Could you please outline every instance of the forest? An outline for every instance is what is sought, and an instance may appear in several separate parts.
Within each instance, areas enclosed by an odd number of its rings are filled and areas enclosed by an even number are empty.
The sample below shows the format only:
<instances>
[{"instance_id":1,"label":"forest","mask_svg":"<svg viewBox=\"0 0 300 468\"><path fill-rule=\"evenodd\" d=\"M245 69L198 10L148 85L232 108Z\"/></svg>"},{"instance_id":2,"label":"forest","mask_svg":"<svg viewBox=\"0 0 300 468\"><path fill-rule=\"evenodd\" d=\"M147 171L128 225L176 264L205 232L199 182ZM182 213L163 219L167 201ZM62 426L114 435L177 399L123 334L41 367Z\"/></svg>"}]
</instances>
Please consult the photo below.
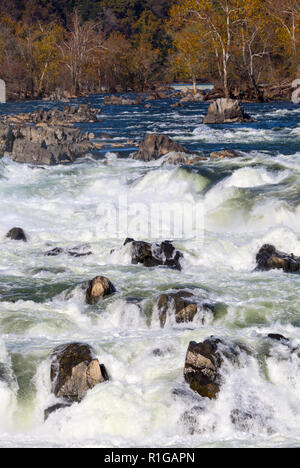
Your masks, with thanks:
<instances>
[{"instance_id":1,"label":"forest","mask_svg":"<svg viewBox=\"0 0 300 468\"><path fill-rule=\"evenodd\" d=\"M217 83L226 97L231 95L235 89L243 89L259 100L262 83L279 83L300 77L300 0L61 0L0 0L0 77L6 81L9 99L19 99L47 97L58 90L68 96L76 96L103 91L111 92L144 91L165 83L184 81L194 83L206 81Z\"/></svg>"}]
</instances>

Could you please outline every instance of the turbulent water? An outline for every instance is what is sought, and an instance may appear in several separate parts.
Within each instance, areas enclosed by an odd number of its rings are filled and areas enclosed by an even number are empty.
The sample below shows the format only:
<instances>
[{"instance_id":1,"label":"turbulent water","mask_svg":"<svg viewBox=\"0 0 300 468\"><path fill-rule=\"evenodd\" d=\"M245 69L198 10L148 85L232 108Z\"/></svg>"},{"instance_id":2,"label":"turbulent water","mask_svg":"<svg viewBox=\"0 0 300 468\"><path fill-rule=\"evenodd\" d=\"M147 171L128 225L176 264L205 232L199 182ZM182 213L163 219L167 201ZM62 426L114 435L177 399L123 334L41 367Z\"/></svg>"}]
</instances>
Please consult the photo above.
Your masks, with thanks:
<instances>
[{"instance_id":1,"label":"turbulent water","mask_svg":"<svg viewBox=\"0 0 300 468\"><path fill-rule=\"evenodd\" d=\"M204 161L193 167L163 166L160 161L144 163L130 159L128 150L101 151L105 159L89 157L69 166L35 168L15 163L6 158L0 159L0 376L0 446L98 446L105 447L300 446L300 358L280 342L269 343L267 333L280 333L291 339L293 346L300 345L300 301L298 291L300 276L277 271L255 272L255 256L262 243L272 243L280 250L300 255L300 107L289 103L249 104L244 107L256 119L256 123L210 126L201 124L208 104L191 104L184 108L172 109L168 100L151 103L151 110L138 106L102 106L103 96L96 96L79 102L89 102L95 107L103 107L100 123L81 125L99 137L105 131L114 144L142 138L146 131L165 133L192 150L208 152L225 148L242 150L244 156L235 160ZM130 254L122 242L131 232L121 222L118 235L112 237L107 226L114 211L102 207L119 206L120 195L130 204L138 202L147 207L154 203L193 203L202 210L204 231L197 237L187 230L184 237L173 241L184 254L182 272L162 268L148 268L130 264ZM100 362L104 362L111 379L93 388L81 403L55 412L44 422L44 409L57 402L51 393L49 353L56 345L73 341L87 342L92 345ZM188 343L192 340L199 342L212 335L245 344L252 352L243 354L243 365L228 365L224 371L224 384L216 401L204 399L190 391L184 382L183 370ZM177 288L200 287L217 306L216 317L203 323L199 318L189 324L174 324L171 319L162 330L153 306L159 293ZM85 305L83 283L99 274L108 276L117 289L117 293L95 306ZM43 254L56 246L89 249L94 255L78 258L67 256L48 257ZM2 105L0 112L15 113L55 105L48 102ZM14 226L23 227L30 241L17 243L6 239L5 235ZM142 210L138 217L142 240L148 240L147 221ZM246 415L246 423L234 424L232 411Z\"/></svg>"}]
</instances>

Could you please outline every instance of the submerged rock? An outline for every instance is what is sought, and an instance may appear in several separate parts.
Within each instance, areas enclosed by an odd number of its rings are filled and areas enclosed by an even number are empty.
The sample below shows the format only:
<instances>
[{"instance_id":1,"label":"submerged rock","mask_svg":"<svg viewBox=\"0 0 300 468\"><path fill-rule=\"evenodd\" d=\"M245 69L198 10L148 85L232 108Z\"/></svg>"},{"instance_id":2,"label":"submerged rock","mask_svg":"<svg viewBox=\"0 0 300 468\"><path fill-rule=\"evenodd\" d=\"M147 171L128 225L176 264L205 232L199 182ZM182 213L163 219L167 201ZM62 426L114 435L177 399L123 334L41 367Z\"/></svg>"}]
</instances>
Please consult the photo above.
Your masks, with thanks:
<instances>
[{"instance_id":1,"label":"submerged rock","mask_svg":"<svg viewBox=\"0 0 300 468\"><path fill-rule=\"evenodd\" d=\"M296 257L293 253L289 254L284 253L279 251L272 245L268 244L264 244L260 249L256 256L256 260L257 264L255 271L267 271L273 269L281 269L285 272L293 273L299 271L300 267L300 257Z\"/></svg>"},{"instance_id":2,"label":"submerged rock","mask_svg":"<svg viewBox=\"0 0 300 468\"><path fill-rule=\"evenodd\" d=\"M212 305L205 303L203 298L202 300L189 291L181 290L174 293L169 293L160 295L157 302L157 306L161 327L164 327L167 319L168 314L174 314L176 323L192 322L197 312L201 310L204 315L203 316L202 321L204 322L205 313L206 314L212 315Z\"/></svg>"},{"instance_id":3,"label":"submerged rock","mask_svg":"<svg viewBox=\"0 0 300 468\"><path fill-rule=\"evenodd\" d=\"M208 159L207 157L203 155L195 156L190 156L186 154L180 153L174 153L169 155L164 159L162 166L163 165L193 165L206 160Z\"/></svg>"},{"instance_id":4,"label":"submerged rock","mask_svg":"<svg viewBox=\"0 0 300 468\"><path fill-rule=\"evenodd\" d=\"M58 403L54 405L53 405L45 410L44 413L44 421L46 421L50 415L51 414L56 411L60 409L61 409L72 406L71 405L71 403Z\"/></svg>"},{"instance_id":5,"label":"submerged rock","mask_svg":"<svg viewBox=\"0 0 300 468\"><path fill-rule=\"evenodd\" d=\"M239 152L234 150L230 150L226 149L226 150L217 151L210 153L210 158L212 159L216 159L233 158L237 158L242 156L243 155Z\"/></svg>"},{"instance_id":6,"label":"submerged rock","mask_svg":"<svg viewBox=\"0 0 300 468\"><path fill-rule=\"evenodd\" d=\"M56 348L52 354L51 370L50 375L52 386L52 390L57 398L62 398L66 403L80 402L85 396L87 391L96 385L108 380L108 376L104 364L99 364L98 360L94 358L92 348L88 345L80 343L70 343L72 344L62 345Z\"/></svg>"},{"instance_id":7,"label":"submerged rock","mask_svg":"<svg viewBox=\"0 0 300 468\"><path fill-rule=\"evenodd\" d=\"M101 276L97 276L89 282L88 290L87 288L86 293L86 303L90 305L96 304L102 299L107 296L117 291L114 286L108 278Z\"/></svg>"},{"instance_id":8,"label":"submerged rock","mask_svg":"<svg viewBox=\"0 0 300 468\"><path fill-rule=\"evenodd\" d=\"M27 242L27 238L23 229L18 227L14 227L7 233L6 237L11 239L14 240Z\"/></svg>"},{"instance_id":9,"label":"submerged rock","mask_svg":"<svg viewBox=\"0 0 300 468\"><path fill-rule=\"evenodd\" d=\"M70 256L77 257L82 257L92 255L92 253L91 251L85 252L80 252L79 253L78 248L75 247L70 249L66 249L58 247L55 248L45 253L45 256L57 256L64 253Z\"/></svg>"},{"instance_id":10,"label":"submerged rock","mask_svg":"<svg viewBox=\"0 0 300 468\"><path fill-rule=\"evenodd\" d=\"M136 241L132 239L126 239L124 245L131 243L131 260L132 264L142 264L146 267L165 266L174 269L181 270L181 266L180 261L183 257L183 254L177 250L175 248L170 241L165 241L161 243L150 243L142 241Z\"/></svg>"},{"instance_id":11,"label":"submerged rock","mask_svg":"<svg viewBox=\"0 0 300 468\"><path fill-rule=\"evenodd\" d=\"M249 115L245 113L239 101L226 98L220 98L213 102L209 107L208 112L203 121L204 124L217 124L237 122L249 122L254 121Z\"/></svg>"},{"instance_id":12,"label":"submerged rock","mask_svg":"<svg viewBox=\"0 0 300 468\"><path fill-rule=\"evenodd\" d=\"M139 151L133 155L133 159L139 160L147 162L158 159L167 154L172 152L179 153L185 153L190 154L190 151L185 148L179 143L174 141L164 134L147 134L144 140L140 143L139 147Z\"/></svg>"}]
</instances>

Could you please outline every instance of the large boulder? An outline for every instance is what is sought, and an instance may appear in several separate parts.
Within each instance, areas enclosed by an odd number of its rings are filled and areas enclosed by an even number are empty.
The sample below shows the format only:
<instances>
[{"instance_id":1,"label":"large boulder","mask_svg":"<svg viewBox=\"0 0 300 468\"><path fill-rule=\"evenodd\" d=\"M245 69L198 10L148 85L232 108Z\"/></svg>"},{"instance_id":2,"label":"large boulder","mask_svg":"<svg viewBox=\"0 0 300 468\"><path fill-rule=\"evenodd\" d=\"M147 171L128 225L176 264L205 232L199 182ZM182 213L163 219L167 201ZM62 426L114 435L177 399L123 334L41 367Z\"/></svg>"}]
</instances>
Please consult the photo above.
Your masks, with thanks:
<instances>
[{"instance_id":1,"label":"large boulder","mask_svg":"<svg viewBox=\"0 0 300 468\"><path fill-rule=\"evenodd\" d=\"M273 269L281 269L285 272L292 273L299 272L300 266L300 257L296 257L293 253L289 254L282 252L278 251L273 245L268 244L264 244L260 249L256 256L257 265L255 271L267 271Z\"/></svg>"},{"instance_id":2,"label":"large boulder","mask_svg":"<svg viewBox=\"0 0 300 468\"><path fill-rule=\"evenodd\" d=\"M16 162L25 163L36 165L49 165L62 164L74 162L75 159L83 156L93 149L93 146L89 139L88 134L81 133L79 129L63 127L58 127L45 125L40 127L28 126L27 125L20 127L15 127L12 132L13 136L13 140L12 144L5 154Z\"/></svg>"},{"instance_id":3,"label":"large boulder","mask_svg":"<svg viewBox=\"0 0 300 468\"><path fill-rule=\"evenodd\" d=\"M202 313L202 321L204 324L206 315L212 316L213 305L207 303L204 298L197 297L191 292L183 290L178 290L180 291L160 295L157 301L156 307L157 307L161 327L165 326L168 315L174 315L176 323L191 322L193 321L198 311Z\"/></svg>"},{"instance_id":4,"label":"large boulder","mask_svg":"<svg viewBox=\"0 0 300 468\"><path fill-rule=\"evenodd\" d=\"M12 240L21 241L27 242L27 238L25 233L23 229L18 227L13 227L6 235L6 237Z\"/></svg>"},{"instance_id":5,"label":"large boulder","mask_svg":"<svg viewBox=\"0 0 300 468\"><path fill-rule=\"evenodd\" d=\"M13 136L12 128L8 125L6 125L0 124L0 157L2 157L3 156L5 152L12 152Z\"/></svg>"},{"instance_id":6,"label":"large boulder","mask_svg":"<svg viewBox=\"0 0 300 468\"><path fill-rule=\"evenodd\" d=\"M222 362L221 354L218 351L218 344L220 340L209 338L202 343L190 342L188 348L185 361L184 376L185 380L189 385L191 389L200 395L212 399L216 398L220 390L221 380L220 369Z\"/></svg>"},{"instance_id":7,"label":"large boulder","mask_svg":"<svg viewBox=\"0 0 300 468\"><path fill-rule=\"evenodd\" d=\"M51 368L50 375L52 386L52 390L55 396L62 399L67 403L80 402L85 396L87 391L98 384L108 380L108 375L104 365L99 363L98 359L95 359L92 348L88 345L80 343L73 343L65 345L61 345L54 350L51 356Z\"/></svg>"},{"instance_id":8,"label":"large boulder","mask_svg":"<svg viewBox=\"0 0 300 468\"><path fill-rule=\"evenodd\" d=\"M108 278L101 276L97 276L89 282L88 287L86 291L86 303L90 305L97 304L100 300L109 295L113 294L116 290L114 286Z\"/></svg>"},{"instance_id":9,"label":"large boulder","mask_svg":"<svg viewBox=\"0 0 300 468\"><path fill-rule=\"evenodd\" d=\"M147 134L144 140L140 143L138 152L133 155L133 159L139 160L147 162L149 161L156 160L167 154L172 152L179 153L185 153L190 154L190 151L185 148L179 143L174 141L164 134Z\"/></svg>"},{"instance_id":10,"label":"large boulder","mask_svg":"<svg viewBox=\"0 0 300 468\"><path fill-rule=\"evenodd\" d=\"M201 396L213 399L217 398L219 392L223 381L221 370L226 360L233 364L239 364L239 357L242 350L249 352L243 345L227 342L223 340L212 336L204 341L199 343L193 341L189 343L185 362L184 375L185 381L189 384L190 388Z\"/></svg>"},{"instance_id":11,"label":"large boulder","mask_svg":"<svg viewBox=\"0 0 300 468\"><path fill-rule=\"evenodd\" d=\"M254 121L249 115L245 113L239 101L226 98L220 98L213 102L209 107L208 112L203 121L204 124L217 124L239 122L249 122Z\"/></svg>"},{"instance_id":12,"label":"large boulder","mask_svg":"<svg viewBox=\"0 0 300 468\"><path fill-rule=\"evenodd\" d=\"M181 270L181 266L180 261L183 257L182 253L175 249L175 248L170 241L165 241L161 243L150 243L142 241L136 241L132 239L126 239L124 245L129 243L131 247L131 260L132 264L142 264L146 267L165 266L174 269Z\"/></svg>"}]
</instances>

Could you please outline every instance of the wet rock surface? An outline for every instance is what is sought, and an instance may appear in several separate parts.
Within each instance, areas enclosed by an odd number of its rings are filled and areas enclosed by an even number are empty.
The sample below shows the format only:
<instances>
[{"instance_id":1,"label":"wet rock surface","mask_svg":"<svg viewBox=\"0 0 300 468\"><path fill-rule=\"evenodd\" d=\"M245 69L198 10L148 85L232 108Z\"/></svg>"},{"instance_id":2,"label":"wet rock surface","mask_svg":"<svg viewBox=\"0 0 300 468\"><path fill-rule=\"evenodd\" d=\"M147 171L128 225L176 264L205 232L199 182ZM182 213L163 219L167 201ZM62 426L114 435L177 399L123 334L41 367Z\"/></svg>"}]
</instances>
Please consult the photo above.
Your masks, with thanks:
<instances>
[{"instance_id":1,"label":"wet rock surface","mask_svg":"<svg viewBox=\"0 0 300 468\"><path fill-rule=\"evenodd\" d=\"M289 254L279 251L273 245L269 244L264 244L260 249L256 256L256 260L257 264L255 271L267 271L273 269L281 269L285 272L290 273L294 273L299 272L300 266L300 257L296 257L293 253Z\"/></svg>"},{"instance_id":2,"label":"wet rock surface","mask_svg":"<svg viewBox=\"0 0 300 468\"><path fill-rule=\"evenodd\" d=\"M6 237L12 240L27 242L27 238L25 233L23 229L18 227L13 227L6 235Z\"/></svg>"},{"instance_id":3,"label":"wet rock surface","mask_svg":"<svg viewBox=\"0 0 300 468\"><path fill-rule=\"evenodd\" d=\"M185 361L184 374L185 381L189 384L190 388L201 396L211 399L216 399L221 387L222 381L221 368L226 358L234 364L238 362L238 358L240 353L240 347L233 343L228 343L216 337L211 337L202 342L198 343L193 341L189 343Z\"/></svg>"},{"instance_id":4,"label":"wet rock surface","mask_svg":"<svg viewBox=\"0 0 300 468\"><path fill-rule=\"evenodd\" d=\"M180 144L174 141L164 134L148 134L143 141L139 144L139 148L138 152L133 155L133 159L139 160L147 162L149 161L156 160L167 154L172 152L179 153L185 153L190 154L190 151L185 148Z\"/></svg>"},{"instance_id":5,"label":"wet rock surface","mask_svg":"<svg viewBox=\"0 0 300 468\"><path fill-rule=\"evenodd\" d=\"M87 391L95 386L108 380L108 375L104 365L100 364L98 360L94 358L94 354L92 349L89 345L80 343L72 343L65 345L61 345L54 350L51 356L51 366L50 375L52 386L52 390L55 396L62 399L66 403L80 402L85 396Z\"/></svg>"},{"instance_id":6,"label":"wet rock surface","mask_svg":"<svg viewBox=\"0 0 300 468\"><path fill-rule=\"evenodd\" d=\"M183 290L160 295L156 304L158 311L161 327L165 326L168 315L174 316L176 323L192 322L194 319L197 312L202 313L202 323L205 323L205 315L212 315L213 308L212 304L208 304L203 298L198 297L191 292Z\"/></svg>"},{"instance_id":7,"label":"wet rock surface","mask_svg":"<svg viewBox=\"0 0 300 468\"><path fill-rule=\"evenodd\" d=\"M88 133L82 133L79 129L63 127L49 126L47 125L39 127L26 125L21 127L14 127L12 130L12 137L9 131L7 133L9 141L7 145L8 150L0 155L4 155L17 162L35 165L50 165L72 163L76 159L85 155L94 148L90 141ZM12 142L10 142L10 138L12 138Z\"/></svg>"},{"instance_id":8,"label":"wet rock surface","mask_svg":"<svg viewBox=\"0 0 300 468\"><path fill-rule=\"evenodd\" d=\"M102 299L107 296L112 294L117 291L114 286L108 278L101 276L97 276L89 282L88 288L86 291L86 303L90 305L94 305L98 303Z\"/></svg>"},{"instance_id":9,"label":"wet rock surface","mask_svg":"<svg viewBox=\"0 0 300 468\"><path fill-rule=\"evenodd\" d=\"M180 262L183 257L183 254L177 250L175 248L170 241L165 241L161 243L150 243L142 241L136 241L133 239L125 239L124 245L131 244L131 264L142 264L146 267L166 266L173 269L181 270L181 264Z\"/></svg>"},{"instance_id":10,"label":"wet rock surface","mask_svg":"<svg viewBox=\"0 0 300 468\"><path fill-rule=\"evenodd\" d=\"M254 121L243 109L239 101L225 98L218 99L209 106L208 112L203 121L204 124L217 124L239 122L249 122Z\"/></svg>"}]
</instances>

